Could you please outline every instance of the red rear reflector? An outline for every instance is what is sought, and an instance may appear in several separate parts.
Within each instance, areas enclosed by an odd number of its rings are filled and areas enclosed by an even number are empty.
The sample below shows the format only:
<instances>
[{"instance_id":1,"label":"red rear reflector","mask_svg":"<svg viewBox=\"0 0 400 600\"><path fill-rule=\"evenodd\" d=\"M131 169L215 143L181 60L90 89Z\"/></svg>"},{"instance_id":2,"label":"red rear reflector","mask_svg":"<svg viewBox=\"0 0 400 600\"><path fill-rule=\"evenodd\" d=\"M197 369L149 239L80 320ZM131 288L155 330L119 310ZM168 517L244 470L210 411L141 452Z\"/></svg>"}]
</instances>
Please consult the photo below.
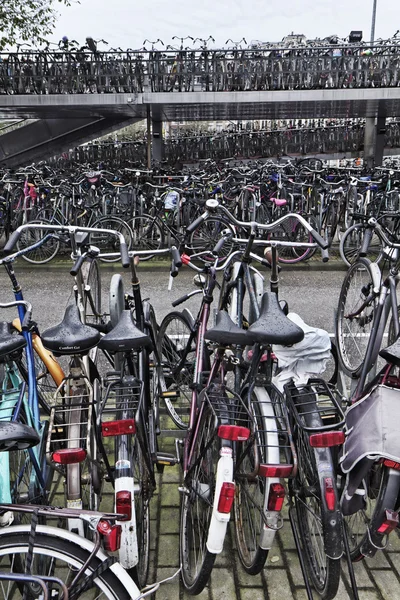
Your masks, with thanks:
<instances>
[{"instance_id":1,"label":"red rear reflector","mask_svg":"<svg viewBox=\"0 0 400 600\"><path fill-rule=\"evenodd\" d=\"M183 254L181 256L181 260L183 264L188 265L191 261L191 259L189 255Z\"/></svg>"},{"instance_id":2,"label":"red rear reflector","mask_svg":"<svg viewBox=\"0 0 400 600\"><path fill-rule=\"evenodd\" d=\"M333 511L335 508L336 499L335 498L335 492L334 490L332 478L326 478L325 481L325 498L327 507L329 511Z\"/></svg>"},{"instance_id":3,"label":"red rear reflector","mask_svg":"<svg viewBox=\"0 0 400 600\"><path fill-rule=\"evenodd\" d=\"M275 511L280 512L282 509L285 497L285 490L282 484L278 483L272 483L270 486L268 502L268 511Z\"/></svg>"},{"instance_id":4,"label":"red rear reflector","mask_svg":"<svg viewBox=\"0 0 400 600\"><path fill-rule=\"evenodd\" d=\"M112 525L106 520L100 520L97 526L98 532L102 535L103 539L103 543L105 550L110 552L114 552L120 548L121 538L121 534L122 530L121 526L116 524Z\"/></svg>"},{"instance_id":5,"label":"red rear reflector","mask_svg":"<svg viewBox=\"0 0 400 600\"><path fill-rule=\"evenodd\" d=\"M279 477L277 478L285 477L289 477L292 473L293 469L293 465L278 465L280 464L274 465L272 464L268 465L260 464L258 475L264 477Z\"/></svg>"},{"instance_id":6,"label":"red rear reflector","mask_svg":"<svg viewBox=\"0 0 400 600\"><path fill-rule=\"evenodd\" d=\"M309 438L309 442L312 447L319 447L317 448L325 447L329 447L341 445L345 442L345 433L342 431L332 431L321 433L311 434Z\"/></svg>"},{"instance_id":7,"label":"red rear reflector","mask_svg":"<svg viewBox=\"0 0 400 600\"><path fill-rule=\"evenodd\" d=\"M135 434L136 432L135 419L124 419L126 420L108 421L102 423L102 433L103 437L111 436L115 436L129 434Z\"/></svg>"},{"instance_id":8,"label":"red rear reflector","mask_svg":"<svg viewBox=\"0 0 400 600\"><path fill-rule=\"evenodd\" d=\"M52 454L52 460L59 464L65 465L70 464L79 463L85 460L87 454L85 449L79 448L68 448L66 449L61 449L57 451Z\"/></svg>"},{"instance_id":9,"label":"red rear reflector","mask_svg":"<svg viewBox=\"0 0 400 600\"><path fill-rule=\"evenodd\" d=\"M132 499L131 492L127 491L119 491L116 495L116 513L125 515L125 520L130 520L132 515Z\"/></svg>"},{"instance_id":10,"label":"red rear reflector","mask_svg":"<svg viewBox=\"0 0 400 600\"><path fill-rule=\"evenodd\" d=\"M392 510L385 510L385 518L381 525L377 530L378 533L383 534L388 534L396 528L399 522L399 517L397 512Z\"/></svg>"},{"instance_id":11,"label":"red rear reflector","mask_svg":"<svg viewBox=\"0 0 400 600\"><path fill-rule=\"evenodd\" d=\"M231 509L233 503L235 492L235 484L230 482L224 482L222 485L218 503L218 512L225 513L229 513Z\"/></svg>"},{"instance_id":12,"label":"red rear reflector","mask_svg":"<svg viewBox=\"0 0 400 600\"><path fill-rule=\"evenodd\" d=\"M400 463L388 459L384 459L383 464L388 467L396 470L400 470Z\"/></svg>"},{"instance_id":13,"label":"red rear reflector","mask_svg":"<svg viewBox=\"0 0 400 600\"><path fill-rule=\"evenodd\" d=\"M218 435L220 438L235 441L244 441L248 439L250 435L250 430L245 427L234 425L221 425L218 429Z\"/></svg>"}]
</instances>

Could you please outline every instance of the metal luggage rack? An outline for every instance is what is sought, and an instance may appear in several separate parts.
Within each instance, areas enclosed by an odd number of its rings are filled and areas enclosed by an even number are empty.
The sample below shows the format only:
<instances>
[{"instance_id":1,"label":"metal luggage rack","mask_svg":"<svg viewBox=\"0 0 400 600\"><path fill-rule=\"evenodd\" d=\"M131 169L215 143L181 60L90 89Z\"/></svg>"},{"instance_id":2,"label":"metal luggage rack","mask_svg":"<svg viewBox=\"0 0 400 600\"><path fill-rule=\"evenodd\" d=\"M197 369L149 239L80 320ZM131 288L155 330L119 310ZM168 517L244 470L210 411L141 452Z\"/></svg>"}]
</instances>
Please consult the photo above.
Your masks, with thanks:
<instances>
[{"instance_id":1,"label":"metal luggage rack","mask_svg":"<svg viewBox=\"0 0 400 600\"><path fill-rule=\"evenodd\" d=\"M287 384L285 387L286 398L289 410L294 417L299 427L308 432L338 429L344 427L345 421L344 409L345 405L345 398L341 395L337 389L330 386L323 379L310 379L306 385L298 388L293 384ZM318 414L324 425L314 427L306 424L305 417L312 414Z\"/></svg>"},{"instance_id":2,"label":"metal luggage rack","mask_svg":"<svg viewBox=\"0 0 400 600\"><path fill-rule=\"evenodd\" d=\"M53 453L61 449L82 449L86 451L86 455L90 461L93 458L90 456L91 446L90 440L91 436L93 408L93 403L87 395L85 400L82 403L82 395L62 395L58 390L53 396L53 405L51 408L46 446L46 456L48 461L58 470L63 470L62 465L53 462Z\"/></svg>"},{"instance_id":3,"label":"metal luggage rack","mask_svg":"<svg viewBox=\"0 0 400 600\"><path fill-rule=\"evenodd\" d=\"M253 423L253 418L242 398L232 390L223 384L213 383L202 391L200 397L203 402L207 402L211 408L216 418L216 427L222 424L229 424L249 428L249 421Z\"/></svg>"},{"instance_id":4,"label":"metal luggage rack","mask_svg":"<svg viewBox=\"0 0 400 600\"><path fill-rule=\"evenodd\" d=\"M105 384L98 412L98 424L102 432L107 427L106 422L114 422L119 420L134 419L142 400L143 394L143 383L133 376L126 376L122 377L118 374L112 374L107 376L104 382Z\"/></svg>"}]
</instances>

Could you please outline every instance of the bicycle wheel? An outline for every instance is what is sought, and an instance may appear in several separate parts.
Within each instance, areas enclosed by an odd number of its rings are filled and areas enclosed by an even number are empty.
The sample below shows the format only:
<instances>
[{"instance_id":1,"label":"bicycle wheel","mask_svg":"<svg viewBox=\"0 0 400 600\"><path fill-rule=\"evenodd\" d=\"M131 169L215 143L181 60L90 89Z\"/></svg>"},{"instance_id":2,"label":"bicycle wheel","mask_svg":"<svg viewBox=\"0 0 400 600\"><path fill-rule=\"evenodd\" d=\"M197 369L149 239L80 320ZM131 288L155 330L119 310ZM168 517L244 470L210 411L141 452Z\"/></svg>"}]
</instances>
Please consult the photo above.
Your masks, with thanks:
<instances>
[{"instance_id":1,"label":"bicycle wheel","mask_svg":"<svg viewBox=\"0 0 400 600\"><path fill-rule=\"evenodd\" d=\"M52 237L39 247L22 256L25 261L35 264L44 264L50 262L55 257L58 252L60 247L60 243L59 239ZM48 233L44 230L40 229L28 229L23 231L17 243L17 249L20 251L40 241ZM35 224L40 223L45 225L50 223L42 218L40 221L33 221L29 224Z\"/></svg>"},{"instance_id":2,"label":"bicycle wheel","mask_svg":"<svg viewBox=\"0 0 400 600\"><path fill-rule=\"evenodd\" d=\"M98 263L96 260L89 262L87 261L82 264L82 274L85 287L84 301L85 321L86 324L96 324L100 322L101 318L101 278Z\"/></svg>"},{"instance_id":3,"label":"bicycle wheel","mask_svg":"<svg viewBox=\"0 0 400 600\"><path fill-rule=\"evenodd\" d=\"M283 223L275 227L272 232L268 235L269 239L277 240L290 243L297 242L308 242L312 240L308 231L296 218L290 217ZM290 245L285 246L279 246L279 262L287 264L293 264L306 259L310 252L309 248L299 248L295 249Z\"/></svg>"},{"instance_id":4,"label":"bicycle wheel","mask_svg":"<svg viewBox=\"0 0 400 600\"><path fill-rule=\"evenodd\" d=\"M78 572L88 559L90 554L90 547L86 541L76 538L76 542L69 539L63 539L64 532L60 534L59 530L52 527L43 527L38 524L33 547L33 557L31 571L32 575L59 577L68 587ZM120 565L116 564L108 567L99 576L94 573L106 559L105 553L99 552L95 558L85 567L85 576L94 575L94 580L89 583L90 588L79 593L73 598L85 600L130 600L132 596L129 591L129 578ZM29 547L29 537L30 527L21 526L6 529L0 536L0 573L24 574ZM0 582L0 587L2 600L20 600L21 592L17 587L6 582ZM40 596L34 586L30 583L27 595L27 600L34 600ZM130 586L132 591L132 580Z\"/></svg>"},{"instance_id":5,"label":"bicycle wheel","mask_svg":"<svg viewBox=\"0 0 400 600\"><path fill-rule=\"evenodd\" d=\"M187 244L187 248L190 253L196 255L200 253L205 253L195 257L205 263L214 262L215 258L211 252L218 242L222 235L229 233L234 238L235 232L232 226L226 221L220 218L211 217L201 223L190 235ZM233 248L233 241L228 237L225 241L219 253L219 259L221 260L230 254Z\"/></svg>"},{"instance_id":6,"label":"bicycle wheel","mask_svg":"<svg viewBox=\"0 0 400 600\"><path fill-rule=\"evenodd\" d=\"M337 512L329 516L322 500L319 475L326 467L319 456L319 449L315 449L310 446L307 433L298 429L295 436L295 442L298 458L298 470L296 478L291 484L295 490L294 497L300 537L302 541L302 546L307 569L311 581L314 587L323 600L329 600L335 597L338 589L340 578L340 560L328 557L325 548L328 536L332 533L333 528L331 524L329 534L326 530L326 522L334 520L341 533L341 525L337 521Z\"/></svg>"},{"instance_id":7,"label":"bicycle wheel","mask_svg":"<svg viewBox=\"0 0 400 600\"><path fill-rule=\"evenodd\" d=\"M135 507L136 529L139 559L137 565L128 571L139 588L140 590L146 585L148 576L150 556L150 506L151 492L150 475L148 469L139 441L136 435L132 457L134 484L135 493L134 494Z\"/></svg>"},{"instance_id":8,"label":"bicycle wheel","mask_svg":"<svg viewBox=\"0 0 400 600\"><path fill-rule=\"evenodd\" d=\"M141 260L147 260L154 257L151 252L162 248L164 243L164 238L161 224L154 218L147 215L143 215L134 217L131 222L132 238L132 251L144 251L149 252L149 255L140 257Z\"/></svg>"},{"instance_id":9,"label":"bicycle wheel","mask_svg":"<svg viewBox=\"0 0 400 600\"><path fill-rule=\"evenodd\" d=\"M106 216L97 220L92 226L93 228L113 230L123 234L128 250L132 248L132 232L128 224L120 218L113 216ZM119 253L120 249L119 243L119 239L115 236L104 233L90 233L90 244L99 247L102 253ZM104 262L116 262L120 260L120 255L115 258L109 258L101 257L100 260Z\"/></svg>"},{"instance_id":10,"label":"bicycle wheel","mask_svg":"<svg viewBox=\"0 0 400 600\"><path fill-rule=\"evenodd\" d=\"M398 505L397 501L400 487L400 474L396 471L387 467L379 462L373 464L369 472L363 481L365 491L364 506L354 514L343 517L348 536L352 561L362 560L364 556L373 557L379 548L384 548L386 536L377 531L384 519L386 510L396 510Z\"/></svg>"},{"instance_id":11,"label":"bicycle wheel","mask_svg":"<svg viewBox=\"0 0 400 600\"><path fill-rule=\"evenodd\" d=\"M198 428L196 436L193 441L191 466L188 471L184 483L184 490L181 507L180 546L180 560L182 567L181 575L185 587L190 594L197 595L203 590L209 579L215 561L216 555L209 552L206 545L213 507L216 471L219 456L220 444L216 431L216 419L209 406L205 406Z\"/></svg>"},{"instance_id":12,"label":"bicycle wheel","mask_svg":"<svg viewBox=\"0 0 400 600\"><path fill-rule=\"evenodd\" d=\"M361 371L373 323L376 306L378 301L375 295L371 296L376 282L376 278L372 269L371 263L366 259L362 258L350 266L343 282L339 298L336 328L336 336L337 348L340 362L345 372L349 375L357 375ZM370 298L360 313L353 317L365 303L369 297Z\"/></svg>"},{"instance_id":13,"label":"bicycle wheel","mask_svg":"<svg viewBox=\"0 0 400 600\"><path fill-rule=\"evenodd\" d=\"M264 509L266 489L264 477L252 476L256 469L256 465L267 462L262 457L262 449L266 449L265 431L259 405L255 396L252 403L253 415L256 427L254 440L253 438L249 449L249 442L237 443L235 477L236 489L234 505L235 533L239 557L244 569L248 574L253 575L260 573L265 564L269 551L259 546L260 539L264 526L262 515ZM247 415L248 421L245 425L246 417L243 410L240 420L240 424L254 431L252 419Z\"/></svg>"},{"instance_id":14,"label":"bicycle wheel","mask_svg":"<svg viewBox=\"0 0 400 600\"><path fill-rule=\"evenodd\" d=\"M343 261L348 267L357 260L362 243L365 231L365 226L362 224L356 224L346 230L346 231L343 235L339 247L340 255ZM382 245L379 237L374 233L368 249L367 258L373 262L379 263L382 257Z\"/></svg>"},{"instance_id":15,"label":"bicycle wheel","mask_svg":"<svg viewBox=\"0 0 400 600\"><path fill-rule=\"evenodd\" d=\"M161 391L166 392L163 397L167 410L173 421L179 428L186 429L188 425L192 393L191 385L193 384L194 371L196 359L196 337L193 333L191 324L182 312L170 312L163 320L160 326L157 340L159 356L161 357L162 367L160 374ZM209 355L204 349L203 360L203 371L209 370Z\"/></svg>"}]
</instances>

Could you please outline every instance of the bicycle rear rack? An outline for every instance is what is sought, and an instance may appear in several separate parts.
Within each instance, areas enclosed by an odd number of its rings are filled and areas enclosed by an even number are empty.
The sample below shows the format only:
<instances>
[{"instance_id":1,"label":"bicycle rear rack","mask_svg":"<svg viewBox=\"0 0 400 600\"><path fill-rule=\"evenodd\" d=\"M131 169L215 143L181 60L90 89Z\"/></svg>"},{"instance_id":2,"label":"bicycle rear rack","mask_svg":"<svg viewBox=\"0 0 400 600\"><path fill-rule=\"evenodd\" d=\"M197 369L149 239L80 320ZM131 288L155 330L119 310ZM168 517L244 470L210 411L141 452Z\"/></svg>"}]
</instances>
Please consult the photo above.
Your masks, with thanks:
<instances>
[{"instance_id":1,"label":"bicycle rear rack","mask_svg":"<svg viewBox=\"0 0 400 600\"><path fill-rule=\"evenodd\" d=\"M302 386L298 388L291 384L285 385L286 398L289 410L295 419L298 426L302 429L310 433L320 431L339 429L344 427L345 421L343 406L345 401L344 397L334 388L330 387L323 379L310 379L306 386ZM312 421L312 416L319 416L315 425L310 424Z\"/></svg>"}]
</instances>

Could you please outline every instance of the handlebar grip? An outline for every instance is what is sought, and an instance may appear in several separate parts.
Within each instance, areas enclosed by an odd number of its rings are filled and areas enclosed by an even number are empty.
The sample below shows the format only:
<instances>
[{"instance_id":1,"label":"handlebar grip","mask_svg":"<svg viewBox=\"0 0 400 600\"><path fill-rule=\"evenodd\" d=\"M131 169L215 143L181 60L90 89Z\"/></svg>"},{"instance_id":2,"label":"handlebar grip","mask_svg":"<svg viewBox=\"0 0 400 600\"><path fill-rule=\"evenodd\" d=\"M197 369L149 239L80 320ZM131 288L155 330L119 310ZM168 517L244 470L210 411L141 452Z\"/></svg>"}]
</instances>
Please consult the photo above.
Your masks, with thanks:
<instances>
[{"instance_id":1,"label":"handlebar grip","mask_svg":"<svg viewBox=\"0 0 400 600\"><path fill-rule=\"evenodd\" d=\"M323 262L325 263L329 261L329 253L328 249L321 249L322 259Z\"/></svg>"},{"instance_id":2,"label":"handlebar grip","mask_svg":"<svg viewBox=\"0 0 400 600\"><path fill-rule=\"evenodd\" d=\"M186 230L186 234L190 234L191 233L195 230L205 221L207 217L207 213L203 213L203 214L190 224L187 226Z\"/></svg>"},{"instance_id":3,"label":"handlebar grip","mask_svg":"<svg viewBox=\"0 0 400 600\"><path fill-rule=\"evenodd\" d=\"M185 295L179 298L172 302L172 306L175 307L184 302L189 298L188 294L185 294Z\"/></svg>"},{"instance_id":4,"label":"handlebar grip","mask_svg":"<svg viewBox=\"0 0 400 600\"><path fill-rule=\"evenodd\" d=\"M79 256L78 257L76 261L70 271L70 274L75 277L77 275L81 268L83 263L85 260L87 253L84 254Z\"/></svg>"},{"instance_id":5,"label":"handlebar grip","mask_svg":"<svg viewBox=\"0 0 400 600\"><path fill-rule=\"evenodd\" d=\"M226 240L226 239L224 236L220 238L212 251L213 256L218 257L221 250Z\"/></svg>"},{"instance_id":6,"label":"handlebar grip","mask_svg":"<svg viewBox=\"0 0 400 600\"><path fill-rule=\"evenodd\" d=\"M129 268L130 264L130 260L127 246L125 242L121 242L120 247L121 257L121 261L123 268Z\"/></svg>"},{"instance_id":7,"label":"handlebar grip","mask_svg":"<svg viewBox=\"0 0 400 600\"><path fill-rule=\"evenodd\" d=\"M182 261L180 253L176 246L172 246L171 249L172 261L175 267L176 267L179 269L182 265Z\"/></svg>"},{"instance_id":8,"label":"handlebar grip","mask_svg":"<svg viewBox=\"0 0 400 600\"><path fill-rule=\"evenodd\" d=\"M32 313L32 308L26 310L24 318L21 325L22 331L28 331L31 323Z\"/></svg>"},{"instance_id":9,"label":"handlebar grip","mask_svg":"<svg viewBox=\"0 0 400 600\"><path fill-rule=\"evenodd\" d=\"M316 231L312 228L310 231L311 234L316 243L323 249L325 249L329 248L329 242L325 239Z\"/></svg>"},{"instance_id":10,"label":"handlebar grip","mask_svg":"<svg viewBox=\"0 0 400 600\"><path fill-rule=\"evenodd\" d=\"M365 231L361 246L359 253L360 258L361 257L365 257L367 254L373 235L373 229L368 227Z\"/></svg>"},{"instance_id":11,"label":"handlebar grip","mask_svg":"<svg viewBox=\"0 0 400 600\"><path fill-rule=\"evenodd\" d=\"M170 272L170 276L174 278L178 275L179 271L179 269L175 264L174 260L172 258Z\"/></svg>"},{"instance_id":12,"label":"handlebar grip","mask_svg":"<svg viewBox=\"0 0 400 600\"><path fill-rule=\"evenodd\" d=\"M5 245L2 251L6 254L10 254L14 248L20 237L21 233L18 229L13 232Z\"/></svg>"}]
</instances>

